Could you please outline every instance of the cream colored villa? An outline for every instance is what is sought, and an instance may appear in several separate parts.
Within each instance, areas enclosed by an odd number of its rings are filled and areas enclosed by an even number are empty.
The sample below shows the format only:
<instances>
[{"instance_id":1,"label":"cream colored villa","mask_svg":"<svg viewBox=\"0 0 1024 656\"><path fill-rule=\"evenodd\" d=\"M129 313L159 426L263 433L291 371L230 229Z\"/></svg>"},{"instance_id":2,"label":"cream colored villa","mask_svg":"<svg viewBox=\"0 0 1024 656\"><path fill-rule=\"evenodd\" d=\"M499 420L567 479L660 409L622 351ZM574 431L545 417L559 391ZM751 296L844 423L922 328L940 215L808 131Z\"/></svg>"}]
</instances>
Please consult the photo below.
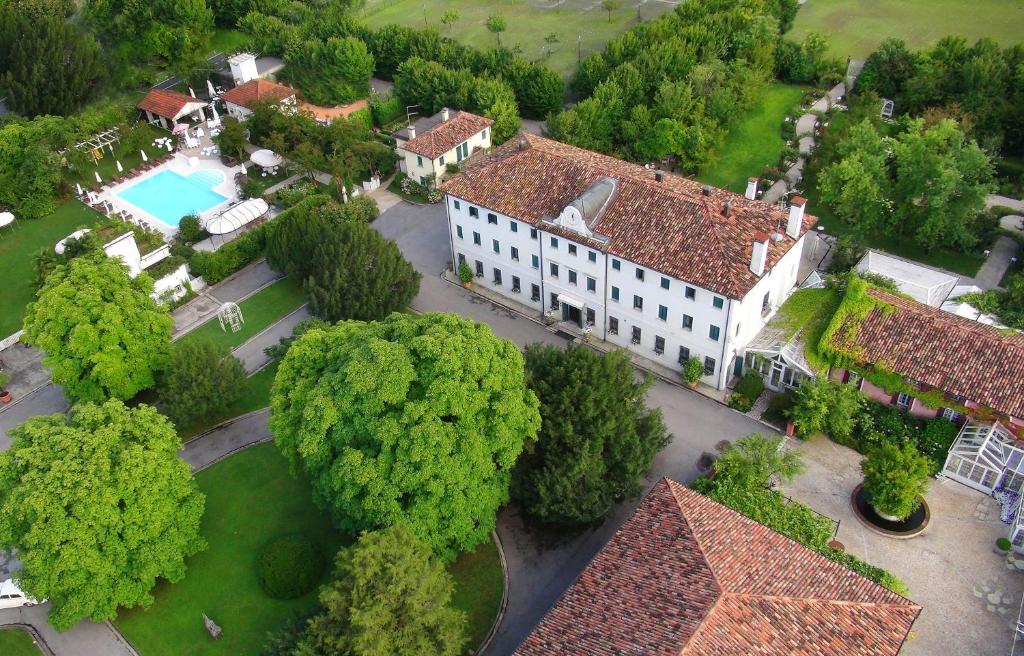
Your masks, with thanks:
<instances>
[{"instance_id":1,"label":"cream colored villa","mask_svg":"<svg viewBox=\"0 0 1024 656\"><path fill-rule=\"evenodd\" d=\"M400 170L413 180L426 186L434 180L437 184L443 179L449 164L458 164L480 149L491 147L491 119L462 111L454 112L444 107L440 112L430 117L424 117L393 134L396 140L396 151L400 159Z\"/></svg>"}]
</instances>

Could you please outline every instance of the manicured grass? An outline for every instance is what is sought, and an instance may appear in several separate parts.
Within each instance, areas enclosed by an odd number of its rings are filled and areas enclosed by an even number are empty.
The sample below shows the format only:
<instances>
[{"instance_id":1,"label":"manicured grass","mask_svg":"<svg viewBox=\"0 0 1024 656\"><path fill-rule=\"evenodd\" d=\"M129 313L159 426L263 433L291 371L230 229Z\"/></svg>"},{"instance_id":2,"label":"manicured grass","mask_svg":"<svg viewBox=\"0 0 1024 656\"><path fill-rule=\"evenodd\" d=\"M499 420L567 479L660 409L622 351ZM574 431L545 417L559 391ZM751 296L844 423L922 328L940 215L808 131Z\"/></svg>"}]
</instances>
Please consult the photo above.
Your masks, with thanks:
<instances>
[{"instance_id":1,"label":"manicured grass","mask_svg":"<svg viewBox=\"0 0 1024 656\"><path fill-rule=\"evenodd\" d=\"M760 175L765 166L777 164L785 144L781 136L781 125L788 111L800 101L805 91L802 87L777 83L773 83L766 88L757 106L748 111L745 118L733 128L717 151L716 156L698 177L701 182L740 193L745 191L748 177Z\"/></svg>"},{"instance_id":2,"label":"manicured grass","mask_svg":"<svg viewBox=\"0 0 1024 656\"><path fill-rule=\"evenodd\" d=\"M0 270L3 280L0 291L0 339L21 329L26 305L35 299L35 291L33 287L35 255L43 248L52 249L58 241L81 227L92 225L105 217L76 200L60 205L52 215L38 220L18 220L14 225L0 229Z\"/></svg>"},{"instance_id":3,"label":"manicured grass","mask_svg":"<svg viewBox=\"0 0 1024 656\"><path fill-rule=\"evenodd\" d=\"M822 371L827 369L827 364L818 353L818 344L837 310L842 299L834 290L827 288L797 290L793 293L779 309L778 313L772 320L772 324L788 331L787 339L802 330L801 338L805 347L805 355L809 363L815 368Z\"/></svg>"},{"instance_id":4,"label":"manicured grass","mask_svg":"<svg viewBox=\"0 0 1024 656\"><path fill-rule=\"evenodd\" d=\"M31 635L27 632L20 629L9 628L11 629L0 629L0 654L7 656L40 656L42 653L36 645Z\"/></svg>"},{"instance_id":5,"label":"manicured grass","mask_svg":"<svg viewBox=\"0 0 1024 656\"><path fill-rule=\"evenodd\" d=\"M208 49L211 54L219 52L230 55L240 51L246 49L249 39L248 35L236 29L222 28L217 28L214 32Z\"/></svg>"},{"instance_id":6,"label":"manicured grass","mask_svg":"<svg viewBox=\"0 0 1024 656\"><path fill-rule=\"evenodd\" d=\"M179 436L185 441L211 428L221 422L269 406L269 394L279 363L274 361L248 378L248 385L243 395L228 407L224 413L193 424L178 427Z\"/></svg>"},{"instance_id":7,"label":"manicured grass","mask_svg":"<svg viewBox=\"0 0 1024 656\"><path fill-rule=\"evenodd\" d=\"M479 47L494 47L497 43L495 36L486 29L486 21L491 14L502 14L507 20L507 30L500 35L503 46L515 49L520 48L522 56L531 61L538 59L567 80L575 70L580 51L583 57L593 51L602 49L608 40L625 32L641 18L647 20L672 9L672 2L653 2L641 4L623 3L609 16L599 3L582 0L566 0L562 2L549 2L545 0L495 0L491 2L478 2L474 0L368 0L363 14L367 27L376 28L391 23L417 28L430 27L464 44ZM461 18L450 29L440 23L441 16L450 9L458 11ZM549 45L545 40L548 35L555 35L557 42Z\"/></svg>"},{"instance_id":8,"label":"manicured grass","mask_svg":"<svg viewBox=\"0 0 1024 656\"><path fill-rule=\"evenodd\" d=\"M472 650L481 644L494 622L500 605L503 589L503 578L497 546L492 540L479 546L472 552L462 554L449 568L449 572L457 579L453 605L467 613L469 638L466 644L467 650Z\"/></svg>"},{"instance_id":9,"label":"manicured grass","mask_svg":"<svg viewBox=\"0 0 1024 656\"><path fill-rule=\"evenodd\" d=\"M269 631L275 630L292 614L315 604L316 592L294 600L272 600L259 589L255 563L262 546L279 536L302 533L317 541L330 558L348 540L332 528L328 517L313 506L308 482L291 476L287 463L273 444L264 444L247 449L197 474L198 487L208 496L201 530L210 547L189 560L186 578L173 586L163 582L154 590L155 603L149 610L135 609L122 611L115 624L143 656L258 655ZM494 544L487 544L457 560L449 570L456 578L457 593L456 606L472 612L470 645L475 647L488 631L496 613L502 590L500 564ZM201 617L204 612L222 627L224 633L216 642L205 633Z\"/></svg>"},{"instance_id":10,"label":"manicured grass","mask_svg":"<svg viewBox=\"0 0 1024 656\"><path fill-rule=\"evenodd\" d=\"M187 334L183 339L206 338L219 345L232 349L242 344L267 327L296 309L306 302L300 282L285 277L258 292L239 304L244 322L240 331L234 333L221 329L217 316Z\"/></svg>"},{"instance_id":11,"label":"manicured grass","mask_svg":"<svg viewBox=\"0 0 1024 656\"><path fill-rule=\"evenodd\" d=\"M893 36L905 40L912 49L927 46L950 34L963 36L971 43L982 37L991 37L1005 46L1024 41L1024 4L1017 0L810 0L799 9L790 38L800 41L810 30L827 35L831 44L831 54L840 57L865 58L885 39Z\"/></svg>"}]
</instances>

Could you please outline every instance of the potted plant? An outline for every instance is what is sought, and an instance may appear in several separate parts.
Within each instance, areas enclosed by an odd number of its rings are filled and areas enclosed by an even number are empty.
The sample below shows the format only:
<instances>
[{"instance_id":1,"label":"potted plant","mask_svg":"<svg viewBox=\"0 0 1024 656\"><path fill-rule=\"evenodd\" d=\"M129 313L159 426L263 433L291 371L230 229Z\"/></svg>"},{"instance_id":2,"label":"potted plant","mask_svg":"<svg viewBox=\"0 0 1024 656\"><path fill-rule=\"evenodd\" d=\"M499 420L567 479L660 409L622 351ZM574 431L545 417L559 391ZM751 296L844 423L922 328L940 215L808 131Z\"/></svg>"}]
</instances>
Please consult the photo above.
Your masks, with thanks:
<instances>
[{"instance_id":1,"label":"potted plant","mask_svg":"<svg viewBox=\"0 0 1024 656\"><path fill-rule=\"evenodd\" d=\"M704 374L704 367L702 362L696 357L691 357L684 365L681 374L684 381L689 389L696 389L697 385Z\"/></svg>"},{"instance_id":2,"label":"potted plant","mask_svg":"<svg viewBox=\"0 0 1024 656\"><path fill-rule=\"evenodd\" d=\"M922 454L909 442L896 443L886 442L871 450L861 463L861 470L864 476L863 487L873 508L879 516L886 520L899 522L910 516L921 504L921 498L927 489L931 468L931 460Z\"/></svg>"},{"instance_id":3,"label":"potted plant","mask_svg":"<svg viewBox=\"0 0 1024 656\"><path fill-rule=\"evenodd\" d=\"M5 372L0 372L0 403L10 403L12 399L11 393L5 388L9 380L9 374Z\"/></svg>"},{"instance_id":4,"label":"potted plant","mask_svg":"<svg viewBox=\"0 0 1024 656\"><path fill-rule=\"evenodd\" d=\"M472 270L466 262L460 262L458 269L458 276L464 288L469 289L471 286L474 275Z\"/></svg>"},{"instance_id":5,"label":"potted plant","mask_svg":"<svg viewBox=\"0 0 1024 656\"><path fill-rule=\"evenodd\" d=\"M1009 539L1005 537L1001 537L996 540L995 545L995 552L999 555L1004 556L1008 554L1012 547L1012 545Z\"/></svg>"}]
</instances>

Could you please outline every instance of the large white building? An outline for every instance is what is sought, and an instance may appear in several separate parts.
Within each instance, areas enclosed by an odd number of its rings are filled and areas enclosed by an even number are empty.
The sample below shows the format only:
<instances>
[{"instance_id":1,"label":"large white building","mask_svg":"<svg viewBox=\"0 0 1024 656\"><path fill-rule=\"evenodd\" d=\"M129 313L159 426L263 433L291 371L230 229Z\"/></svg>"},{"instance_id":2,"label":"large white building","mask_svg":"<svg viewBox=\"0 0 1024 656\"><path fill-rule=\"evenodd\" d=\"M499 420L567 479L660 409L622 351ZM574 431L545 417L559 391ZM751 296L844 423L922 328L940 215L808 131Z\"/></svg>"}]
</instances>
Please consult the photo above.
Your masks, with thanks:
<instances>
[{"instance_id":1,"label":"large white building","mask_svg":"<svg viewBox=\"0 0 1024 656\"><path fill-rule=\"evenodd\" d=\"M704 383L723 389L732 374L741 374L744 350L795 287L805 235L816 219L804 213L806 201L796 197L788 211L755 199L755 181L746 197L533 135L520 134L443 184L455 268L464 260L477 274L477 283L580 331L590 326L594 336L630 350L661 365L677 370L685 360L697 356L705 365Z\"/></svg>"}]
</instances>

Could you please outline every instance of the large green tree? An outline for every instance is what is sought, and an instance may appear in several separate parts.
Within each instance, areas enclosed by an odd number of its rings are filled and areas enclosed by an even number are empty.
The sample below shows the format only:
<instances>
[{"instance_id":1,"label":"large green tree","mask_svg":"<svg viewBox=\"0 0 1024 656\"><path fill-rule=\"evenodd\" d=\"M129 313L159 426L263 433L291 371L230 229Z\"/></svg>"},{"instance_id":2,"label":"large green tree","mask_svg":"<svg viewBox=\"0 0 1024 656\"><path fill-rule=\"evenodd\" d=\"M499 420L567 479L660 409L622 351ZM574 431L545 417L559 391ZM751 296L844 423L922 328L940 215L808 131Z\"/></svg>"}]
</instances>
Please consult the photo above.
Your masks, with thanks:
<instances>
[{"instance_id":1,"label":"large green tree","mask_svg":"<svg viewBox=\"0 0 1024 656\"><path fill-rule=\"evenodd\" d=\"M131 409L114 400L99 405L86 403L74 407L69 418L62 414L35 417L11 430L11 449L0 453L0 548L16 549L23 568L18 572L19 584L30 596L53 603L48 620L59 630L65 630L84 617L98 622L115 618L119 607L148 606L154 601L150 591L160 577L174 583L185 577L185 559L206 547L199 531L205 500L194 483L188 464L176 455L181 443L171 423L152 408L144 405Z\"/></svg>"},{"instance_id":2,"label":"large green tree","mask_svg":"<svg viewBox=\"0 0 1024 656\"><path fill-rule=\"evenodd\" d=\"M304 281L304 287L312 314L331 322L343 319L376 320L407 307L418 291L421 276L403 256L396 243L385 238L367 224L360 222L345 222L322 236L309 259L310 273Z\"/></svg>"},{"instance_id":3,"label":"large green tree","mask_svg":"<svg viewBox=\"0 0 1024 656\"><path fill-rule=\"evenodd\" d=\"M310 102L322 105L344 104L366 96L369 92L369 81L374 69L374 60L363 41L353 37L338 38L332 37L324 41L312 39L293 45L285 54L288 77L303 93Z\"/></svg>"},{"instance_id":4,"label":"large green tree","mask_svg":"<svg viewBox=\"0 0 1024 656\"><path fill-rule=\"evenodd\" d=\"M315 194L300 201L280 214L268 227L266 255L271 267L303 280L313 272L310 256L325 237L346 223L369 223L377 216L378 208L372 199L365 197L354 199L346 204L338 203L325 194Z\"/></svg>"},{"instance_id":5,"label":"large green tree","mask_svg":"<svg viewBox=\"0 0 1024 656\"><path fill-rule=\"evenodd\" d=\"M158 386L158 394L161 409L179 426L200 419L215 417L221 414L244 393L248 381L242 364L225 348L220 348L208 339L186 338L174 344L169 364Z\"/></svg>"},{"instance_id":6,"label":"large green tree","mask_svg":"<svg viewBox=\"0 0 1024 656\"><path fill-rule=\"evenodd\" d=\"M533 440L540 422L535 394L525 387L522 355L512 342L495 337L488 326L447 314L406 315L396 313L377 323L343 322L329 328L311 330L293 343L278 370L271 393L272 412L270 426L279 447L293 465L311 475L315 501L330 512L340 529L354 532L405 523L445 562L489 538L498 508L507 501L512 468L525 443Z\"/></svg>"},{"instance_id":7,"label":"large green tree","mask_svg":"<svg viewBox=\"0 0 1024 656\"><path fill-rule=\"evenodd\" d=\"M514 472L513 495L527 513L542 521L557 524L581 524L598 520L617 502L640 491L638 479L647 471L655 455L669 440L659 409L650 410L644 399L651 380L637 383L629 357L619 350L603 356L588 348L560 348L553 346L529 345L525 353L527 384L539 398L542 421L537 443L520 458Z\"/></svg>"},{"instance_id":8,"label":"large green tree","mask_svg":"<svg viewBox=\"0 0 1024 656\"><path fill-rule=\"evenodd\" d=\"M363 534L355 544L338 552L334 579L321 590L319 597L323 610L310 620L306 634L296 651L297 656L313 656L321 654L345 654L349 656L377 656L386 654L396 656L457 656L465 640L466 614L450 606L455 582L425 545L403 526L399 525Z\"/></svg>"},{"instance_id":9,"label":"large green tree","mask_svg":"<svg viewBox=\"0 0 1024 656\"><path fill-rule=\"evenodd\" d=\"M156 374L167 366L173 321L167 308L156 303L151 297L153 283L145 273L131 279L125 265L118 259L99 253L74 259L49 274L35 301L27 306L24 341L43 350L46 355L43 362L52 369L52 380L61 386L68 397L75 400L98 401L110 398L129 399L142 390L154 386Z\"/></svg>"},{"instance_id":10,"label":"large green tree","mask_svg":"<svg viewBox=\"0 0 1024 656\"><path fill-rule=\"evenodd\" d=\"M93 38L82 33L60 14L35 16L12 7L0 8L0 88L6 92L7 104L20 114L30 116L42 114L69 115L78 109L97 92L105 76L105 66L102 60L99 45Z\"/></svg>"}]
</instances>

